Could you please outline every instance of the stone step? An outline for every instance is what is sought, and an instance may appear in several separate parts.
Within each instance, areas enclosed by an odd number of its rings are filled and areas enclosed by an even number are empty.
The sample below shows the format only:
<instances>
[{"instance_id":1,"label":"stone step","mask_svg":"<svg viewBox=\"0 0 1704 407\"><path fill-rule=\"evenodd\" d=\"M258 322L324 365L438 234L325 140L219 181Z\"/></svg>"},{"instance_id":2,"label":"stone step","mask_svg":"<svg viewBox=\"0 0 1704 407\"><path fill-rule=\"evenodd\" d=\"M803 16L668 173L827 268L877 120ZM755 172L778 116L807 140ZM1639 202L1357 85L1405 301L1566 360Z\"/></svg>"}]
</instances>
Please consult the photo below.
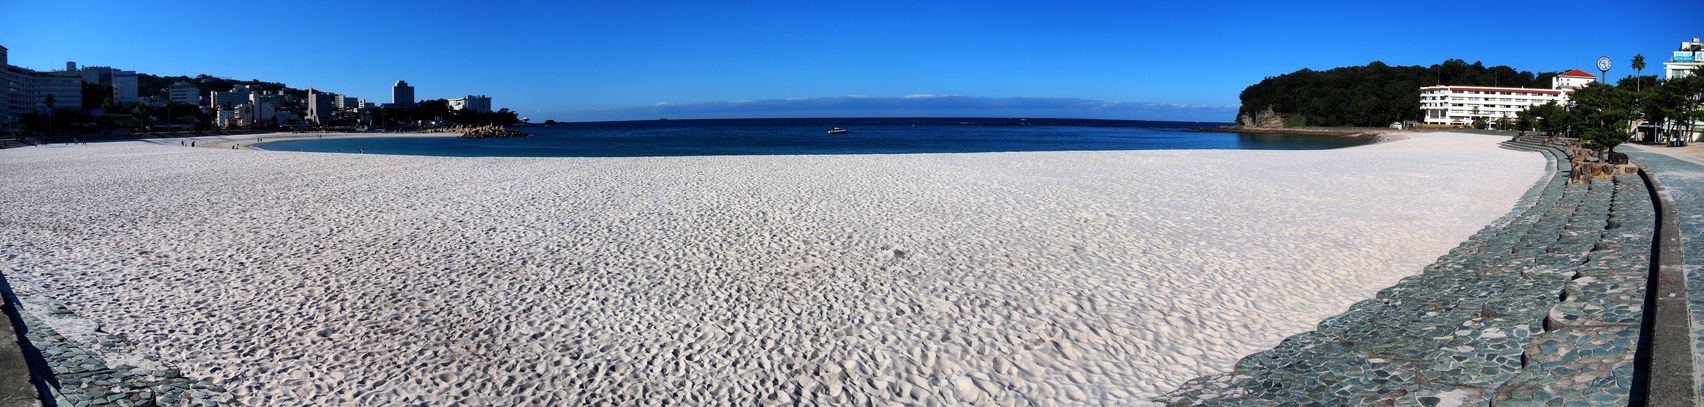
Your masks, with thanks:
<instances>
[{"instance_id":1,"label":"stone step","mask_svg":"<svg viewBox=\"0 0 1704 407\"><path fill-rule=\"evenodd\" d=\"M1437 405L1444 400L1484 404L1493 400L1545 400L1562 393L1569 402L1625 401L1631 383L1621 367L1630 369L1632 345L1624 328L1636 331L1642 314L1644 287L1655 220L1648 193L1636 175L1569 185L1564 150L1546 146L1536 151L1545 156L1551 174L1524 194L1516 210L1482 230L1419 274L1409 277L1315 326L1317 330L1293 336L1272 349L1243 358L1232 373L1200 378L1159 399L1172 404L1257 405ZM1578 364L1580 372L1565 369Z\"/></svg>"},{"instance_id":2,"label":"stone step","mask_svg":"<svg viewBox=\"0 0 1704 407\"><path fill-rule=\"evenodd\" d=\"M1493 404L1513 402L1523 405L1627 406L1632 383L1634 353L1637 347L1639 327L1631 327L1568 329L1541 336L1525 347L1525 367L1505 384L1496 389Z\"/></svg>"}]
</instances>

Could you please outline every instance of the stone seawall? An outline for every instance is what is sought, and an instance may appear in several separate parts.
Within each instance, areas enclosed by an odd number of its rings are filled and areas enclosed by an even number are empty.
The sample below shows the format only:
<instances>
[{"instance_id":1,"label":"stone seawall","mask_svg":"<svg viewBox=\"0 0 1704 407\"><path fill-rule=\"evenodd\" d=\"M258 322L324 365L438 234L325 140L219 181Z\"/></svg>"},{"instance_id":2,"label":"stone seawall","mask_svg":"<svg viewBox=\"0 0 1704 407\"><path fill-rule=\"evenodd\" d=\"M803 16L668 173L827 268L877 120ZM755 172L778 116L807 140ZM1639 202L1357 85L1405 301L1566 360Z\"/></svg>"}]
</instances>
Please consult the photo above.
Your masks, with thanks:
<instances>
[{"instance_id":1,"label":"stone seawall","mask_svg":"<svg viewBox=\"0 0 1704 407\"><path fill-rule=\"evenodd\" d=\"M1657 205L1657 231L1649 283L1653 288L1647 296L1646 308L1654 311L1645 313L1645 332L1641 346L1646 351L1639 354L1638 367L1643 373L1646 406L1696 406L1701 398L1698 389L1692 320L1689 307L1690 299L1679 220L1679 211L1671 191L1650 172L1641 169L1638 173L1644 180Z\"/></svg>"},{"instance_id":2,"label":"stone seawall","mask_svg":"<svg viewBox=\"0 0 1704 407\"><path fill-rule=\"evenodd\" d=\"M1644 401L1643 375L1635 361L1641 347L1657 217L1652 194L1638 174L1621 174L1572 183L1568 150L1530 142L1508 142L1506 148L1534 151L1549 158L1551 175L1532 188L1507 217L1485 228L1423 271L1319 324L1316 330L1292 336L1273 349L1244 357L1231 372L1194 379L1156 400L1169 405L1408 405L1423 406L1508 404L1531 405L1622 405Z\"/></svg>"},{"instance_id":3,"label":"stone seawall","mask_svg":"<svg viewBox=\"0 0 1704 407\"><path fill-rule=\"evenodd\" d=\"M12 299L11 289L4 276L0 276L0 311L4 317L0 324L0 407L41 406L40 391L37 387L41 382L32 374L24 347L25 343L18 332L24 328L21 316Z\"/></svg>"},{"instance_id":4,"label":"stone seawall","mask_svg":"<svg viewBox=\"0 0 1704 407\"><path fill-rule=\"evenodd\" d=\"M220 406L239 405L226 389L210 382L194 380L167 366L144 349L140 349L123 337L104 332L97 323L79 316L52 298L17 293L4 284L0 284L4 290L5 310L10 320L8 327L16 327L17 348L8 348L0 343L0 377L0 407L32 405L78 406ZM16 371L10 362L17 359ZM27 389L16 385L20 380Z\"/></svg>"}]
</instances>

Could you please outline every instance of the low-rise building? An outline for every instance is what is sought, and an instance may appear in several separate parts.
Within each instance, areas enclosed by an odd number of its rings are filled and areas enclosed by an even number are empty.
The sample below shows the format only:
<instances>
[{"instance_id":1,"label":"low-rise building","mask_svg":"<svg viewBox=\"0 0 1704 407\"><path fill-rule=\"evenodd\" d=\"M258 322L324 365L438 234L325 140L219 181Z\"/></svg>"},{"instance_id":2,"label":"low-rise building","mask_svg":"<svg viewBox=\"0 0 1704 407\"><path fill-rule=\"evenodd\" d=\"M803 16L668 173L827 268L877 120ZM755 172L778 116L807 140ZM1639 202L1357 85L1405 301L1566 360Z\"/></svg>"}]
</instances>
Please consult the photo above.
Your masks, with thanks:
<instances>
[{"instance_id":1,"label":"low-rise building","mask_svg":"<svg viewBox=\"0 0 1704 407\"><path fill-rule=\"evenodd\" d=\"M1568 94L1595 81L1597 76L1579 70L1572 70L1553 77L1551 89L1471 86L1432 86L1420 88L1420 105L1423 115L1423 122L1431 125L1470 126L1478 119L1488 123L1496 123L1502 120L1514 120L1517 113L1530 107L1552 102L1567 104Z\"/></svg>"},{"instance_id":2,"label":"low-rise building","mask_svg":"<svg viewBox=\"0 0 1704 407\"><path fill-rule=\"evenodd\" d=\"M208 102L211 108L218 110L230 109L241 110L240 114L233 114L234 122L244 126L259 123L282 122L287 121L290 116L280 116L281 110L288 106L289 98L281 91L266 91L251 85L235 85L232 90L223 92L217 91L210 92Z\"/></svg>"},{"instance_id":3,"label":"low-rise building","mask_svg":"<svg viewBox=\"0 0 1704 407\"><path fill-rule=\"evenodd\" d=\"M1552 102L1563 103L1565 93L1561 90L1545 89L1460 86L1433 86L1421 88L1420 107L1423 113L1423 122L1433 125L1467 126L1479 119L1491 124L1503 119L1513 120L1518 112L1534 106Z\"/></svg>"},{"instance_id":4,"label":"low-rise building","mask_svg":"<svg viewBox=\"0 0 1704 407\"><path fill-rule=\"evenodd\" d=\"M244 106L235 106L228 108L222 108L216 109L214 124L219 128L226 129L245 126L248 124L247 115L247 110L242 108Z\"/></svg>"},{"instance_id":5,"label":"low-rise building","mask_svg":"<svg viewBox=\"0 0 1704 407\"><path fill-rule=\"evenodd\" d=\"M1570 92L1586 86L1597 81L1598 77L1581 70L1575 69L1559 74L1552 78L1552 89Z\"/></svg>"},{"instance_id":6,"label":"low-rise building","mask_svg":"<svg viewBox=\"0 0 1704 407\"><path fill-rule=\"evenodd\" d=\"M491 112L491 98L484 95L468 95L464 97L448 100L448 104L451 109L460 111L463 110L482 113Z\"/></svg>"}]
</instances>

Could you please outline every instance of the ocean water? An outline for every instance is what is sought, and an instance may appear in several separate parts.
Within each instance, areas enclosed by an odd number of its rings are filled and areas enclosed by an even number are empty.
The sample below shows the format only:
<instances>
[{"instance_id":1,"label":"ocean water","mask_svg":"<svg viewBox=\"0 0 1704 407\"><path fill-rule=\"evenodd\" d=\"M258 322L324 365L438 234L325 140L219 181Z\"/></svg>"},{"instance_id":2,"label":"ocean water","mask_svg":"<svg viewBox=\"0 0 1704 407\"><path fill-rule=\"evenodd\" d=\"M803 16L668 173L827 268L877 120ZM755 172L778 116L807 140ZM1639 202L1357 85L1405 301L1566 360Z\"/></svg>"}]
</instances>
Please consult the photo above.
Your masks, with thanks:
<instances>
[{"instance_id":1,"label":"ocean water","mask_svg":"<svg viewBox=\"0 0 1704 407\"><path fill-rule=\"evenodd\" d=\"M441 156L600 157L732 155L870 154L1112 150L1228 149L1285 150L1339 148L1367 144L1368 140L1347 137L1274 135L1187 131L1192 128L1215 127L1229 123L1216 123L1054 119L926 118L862 118L858 119L767 119L671 120L577 123L522 128L530 137L491 139L435 138L383 138L281 141L261 144L259 148L283 151L325 152ZM847 134L829 135L826 130L836 127L847 128Z\"/></svg>"}]
</instances>

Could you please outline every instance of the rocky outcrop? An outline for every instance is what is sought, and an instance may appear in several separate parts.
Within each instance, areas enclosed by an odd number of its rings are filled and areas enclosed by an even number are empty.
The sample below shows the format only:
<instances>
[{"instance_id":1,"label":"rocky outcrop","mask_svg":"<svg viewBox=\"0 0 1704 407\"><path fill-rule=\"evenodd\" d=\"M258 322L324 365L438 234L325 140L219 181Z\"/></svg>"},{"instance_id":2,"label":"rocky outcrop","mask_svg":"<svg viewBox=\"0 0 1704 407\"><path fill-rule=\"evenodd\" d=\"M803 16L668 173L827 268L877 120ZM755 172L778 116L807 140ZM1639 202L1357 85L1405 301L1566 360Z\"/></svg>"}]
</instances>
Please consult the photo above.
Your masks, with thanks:
<instances>
[{"instance_id":1,"label":"rocky outcrop","mask_svg":"<svg viewBox=\"0 0 1704 407\"><path fill-rule=\"evenodd\" d=\"M1570 183L1588 183L1594 180L1612 179L1623 176L1637 174L1639 167L1632 164L1614 164L1602 162L1595 162L1575 161L1572 166L1572 172L1569 178Z\"/></svg>"},{"instance_id":2,"label":"rocky outcrop","mask_svg":"<svg viewBox=\"0 0 1704 407\"><path fill-rule=\"evenodd\" d=\"M515 130L511 130L504 126L494 125L468 126L458 125L447 127L428 129L424 129L420 132L429 133L460 133L462 138L493 138L524 137L529 134Z\"/></svg>"},{"instance_id":3,"label":"rocky outcrop","mask_svg":"<svg viewBox=\"0 0 1704 407\"><path fill-rule=\"evenodd\" d=\"M1261 128L1280 128L1284 127L1284 122L1283 117L1274 111L1271 106L1267 106L1264 110L1258 111L1251 115L1246 113L1239 116L1238 120L1238 124L1244 127Z\"/></svg>"},{"instance_id":4,"label":"rocky outcrop","mask_svg":"<svg viewBox=\"0 0 1704 407\"><path fill-rule=\"evenodd\" d=\"M1625 157L1620 163L1588 160L1588 157L1596 157L1598 152L1577 146L1571 146L1573 153L1570 160L1571 166L1571 173L1568 180L1572 183L1588 183L1594 180L1613 179L1621 176L1638 174L1639 166L1625 163Z\"/></svg>"}]
</instances>

